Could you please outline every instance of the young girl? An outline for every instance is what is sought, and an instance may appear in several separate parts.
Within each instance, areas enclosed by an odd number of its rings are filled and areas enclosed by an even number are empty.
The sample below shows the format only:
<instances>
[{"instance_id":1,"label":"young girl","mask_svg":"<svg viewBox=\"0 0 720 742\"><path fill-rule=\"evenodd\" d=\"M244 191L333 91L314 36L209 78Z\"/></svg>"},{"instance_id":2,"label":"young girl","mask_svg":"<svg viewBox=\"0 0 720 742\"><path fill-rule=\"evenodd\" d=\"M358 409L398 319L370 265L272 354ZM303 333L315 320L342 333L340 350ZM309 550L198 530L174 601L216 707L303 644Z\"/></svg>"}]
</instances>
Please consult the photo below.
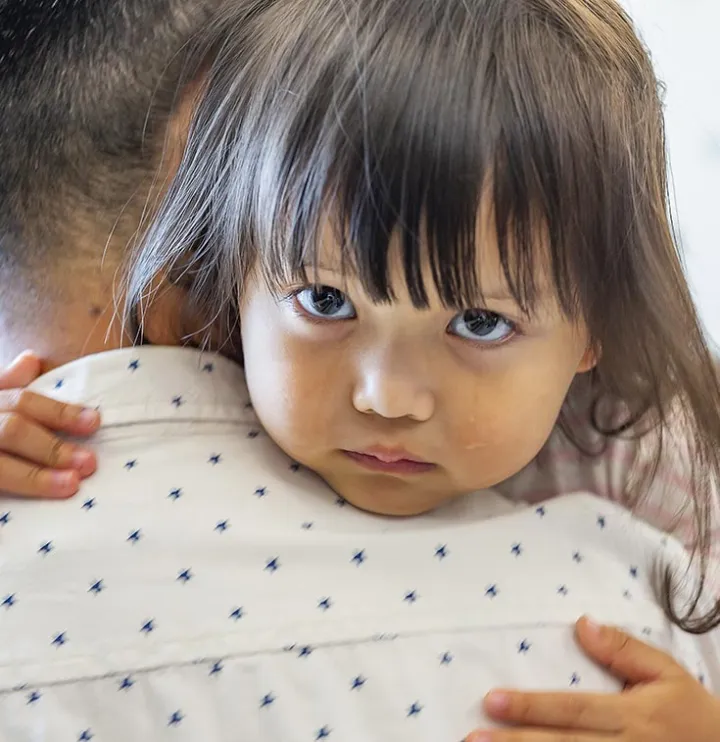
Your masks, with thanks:
<instances>
[{"instance_id":1,"label":"young girl","mask_svg":"<svg viewBox=\"0 0 720 742\"><path fill-rule=\"evenodd\" d=\"M188 68L198 98L179 108L177 123L186 139L184 154L128 275L128 321L150 316L154 297L166 286L182 287L192 314L204 318L208 343L241 356L255 410L271 437L295 460L316 471L343 497L363 510L392 515L419 514L457 497L490 487L532 502L582 488L621 501L666 531L680 528L704 575L691 605L677 605L673 575L662 578L662 601L675 622L690 632L706 632L720 624L720 607L702 598L714 574L711 562L720 470L720 385L686 284L668 216L662 104L650 62L627 17L613 0L256 0L229 4L192 51ZM612 734L590 713L573 718L526 713L528 724L572 728L583 722L596 739L645 739L636 719L671 701L630 691L632 706ZM705 713L708 741L720 735L717 709L698 686L692 693ZM685 729L665 728L666 740L686 740ZM558 736L499 736L494 739L571 739Z\"/></svg>"}]
</instances>

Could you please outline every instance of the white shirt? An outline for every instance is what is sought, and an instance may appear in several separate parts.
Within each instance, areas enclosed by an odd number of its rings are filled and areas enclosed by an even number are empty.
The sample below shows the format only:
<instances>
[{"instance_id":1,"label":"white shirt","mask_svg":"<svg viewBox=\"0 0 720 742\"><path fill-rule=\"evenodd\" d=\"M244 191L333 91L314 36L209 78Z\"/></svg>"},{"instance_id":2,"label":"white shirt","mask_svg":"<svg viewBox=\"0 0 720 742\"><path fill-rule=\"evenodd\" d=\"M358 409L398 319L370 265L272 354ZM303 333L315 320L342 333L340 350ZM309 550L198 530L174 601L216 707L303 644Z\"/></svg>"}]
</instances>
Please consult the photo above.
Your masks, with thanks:
<instances>
[{"instance_id":1,"label":"white shirt","mask_svg":"<svg viewBox=\"0 0 720 742\"><path fill-rule=\"evenodd\" d=\"M670 627L652 595L648 575L653 559L662 553L682 563L681 547L613 504L588 495L563 496L538 507L519 506L486 491L423 516L396 520L362 513L345 504L318 479L289 461L260 429L250 407L242 371L227 360L186 349L152 347L111 352L79 360L37 381L35 391L100 407L104 423L94 442L100 468L73 501L44 503L0 498L0 738L5 742L238 742L353 742L419 740L455 742L484 722L479 701L492 686L617 692L620 684L585 659L573 643L572 626L582 613L620 625L670 651L715 688L720 688L719 668L702 643Z\"/></svg>"}]
</instances>

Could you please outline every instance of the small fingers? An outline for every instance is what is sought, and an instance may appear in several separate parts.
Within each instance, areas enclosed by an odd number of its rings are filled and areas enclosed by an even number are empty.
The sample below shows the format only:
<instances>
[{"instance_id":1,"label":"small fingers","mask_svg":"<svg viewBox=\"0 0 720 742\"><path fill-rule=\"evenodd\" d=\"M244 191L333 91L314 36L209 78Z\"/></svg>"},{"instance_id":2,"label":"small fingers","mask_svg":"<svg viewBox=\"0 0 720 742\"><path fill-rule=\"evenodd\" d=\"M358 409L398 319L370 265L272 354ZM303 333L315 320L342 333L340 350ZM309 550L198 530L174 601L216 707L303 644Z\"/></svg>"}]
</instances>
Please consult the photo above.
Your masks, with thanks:
<instances>
[{"instance_id":1,"label":"small fingers","mask_svg":"<svg viewBox=\"0 0 720 742\"><path fill-rule=\"evenodd\" d=\"M66 442L51 433L47 429L27 418L15 413L0 413L0 451L19 457L30 463L57 469L65 469L72 468L78 471L81 477L87 477L96 470L96 460L94 454L90 451Z\"/></svg>"},{"instance_id":2,"label":"small fingers","mask_svg":"<svg viewBox=\"0 0 720 742\"><path fill-rule=\"evenodd\" d=\"M526 693L514 691L494 691L487 695L484 702L485 711L495 720L522 726L618 733L626 727L624 722L626 699L621 695L561 692L549 693Z\"/></svg>"},{"instance_id":3,"label":"small fingers","mask_svg":"<svg viewBox=\"0 0 720 742\"><path fill-rule=\"evenodd\" d=\"M34 420L51 430L60 431L75 435L84 436L94 433L99 427L100 417L97 411L78 405L61 402L25 389L0 390L0 412L15 413Z\"/></svg>"},{"instance_id":4,"label":"small fingers","mask_svg":"<svg viewBox=\"0 0 720 742\"><path fill-rule=\"evenodd\" d=\"M51 498L69 498L78 492L80 484L80 475L74 470L61 471L35 466L8 455L0 453L0 491L4 491L13 495L24 497Z\"/></svg>"}]
</instances>

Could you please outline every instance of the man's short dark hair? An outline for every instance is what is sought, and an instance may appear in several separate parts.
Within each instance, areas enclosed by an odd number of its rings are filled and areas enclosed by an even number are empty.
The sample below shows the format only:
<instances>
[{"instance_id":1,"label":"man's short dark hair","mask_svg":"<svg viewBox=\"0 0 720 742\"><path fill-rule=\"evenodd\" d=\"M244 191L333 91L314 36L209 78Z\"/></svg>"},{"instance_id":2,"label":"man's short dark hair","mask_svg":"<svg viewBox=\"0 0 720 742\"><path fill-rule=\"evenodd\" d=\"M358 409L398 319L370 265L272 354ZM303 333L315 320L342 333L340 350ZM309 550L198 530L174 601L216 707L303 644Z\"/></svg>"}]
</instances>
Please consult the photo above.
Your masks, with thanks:
<instances>
[{"instance_id":1,"label":"man's short dark hair","mask_svg":"<svg viewBox=\"0 0 720 742\"><path fill-rule=\"evenodd\" d=\"M9 261L20 266L55 260L46 247L74 212L118 214L153 170L155 149L174 101L183 47L221 0L0 0L0 263Z\"/></svg>"}]
</instances>

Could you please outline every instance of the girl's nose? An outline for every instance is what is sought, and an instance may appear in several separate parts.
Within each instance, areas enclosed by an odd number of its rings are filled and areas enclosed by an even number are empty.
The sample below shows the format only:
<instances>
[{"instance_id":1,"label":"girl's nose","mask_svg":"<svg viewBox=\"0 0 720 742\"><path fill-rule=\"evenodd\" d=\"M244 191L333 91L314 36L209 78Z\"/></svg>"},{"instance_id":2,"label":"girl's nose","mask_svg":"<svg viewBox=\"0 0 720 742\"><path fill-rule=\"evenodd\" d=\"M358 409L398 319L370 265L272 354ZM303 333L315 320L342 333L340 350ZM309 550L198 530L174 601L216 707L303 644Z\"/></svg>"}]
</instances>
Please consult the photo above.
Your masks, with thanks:
<instances>
[{"instance_id":1,"label":"girl's nose","mask_svg":"<svg viewBox=\"0 0 720 742\"><path fill-rule=\"evenodd\" d=\"M434 395L428 384L423 381L424 374L418 373L419 369L413 368L409 360L404 363L399 357L391 364L388 359L380 360L376 358L368 363L361 370L353 391L353 404L356 410L365 414L374 414L387 419L397 419L406 418L421 422L425 422L433 416L435 409L435 400Z\"/></svg>"}]
</instances>

